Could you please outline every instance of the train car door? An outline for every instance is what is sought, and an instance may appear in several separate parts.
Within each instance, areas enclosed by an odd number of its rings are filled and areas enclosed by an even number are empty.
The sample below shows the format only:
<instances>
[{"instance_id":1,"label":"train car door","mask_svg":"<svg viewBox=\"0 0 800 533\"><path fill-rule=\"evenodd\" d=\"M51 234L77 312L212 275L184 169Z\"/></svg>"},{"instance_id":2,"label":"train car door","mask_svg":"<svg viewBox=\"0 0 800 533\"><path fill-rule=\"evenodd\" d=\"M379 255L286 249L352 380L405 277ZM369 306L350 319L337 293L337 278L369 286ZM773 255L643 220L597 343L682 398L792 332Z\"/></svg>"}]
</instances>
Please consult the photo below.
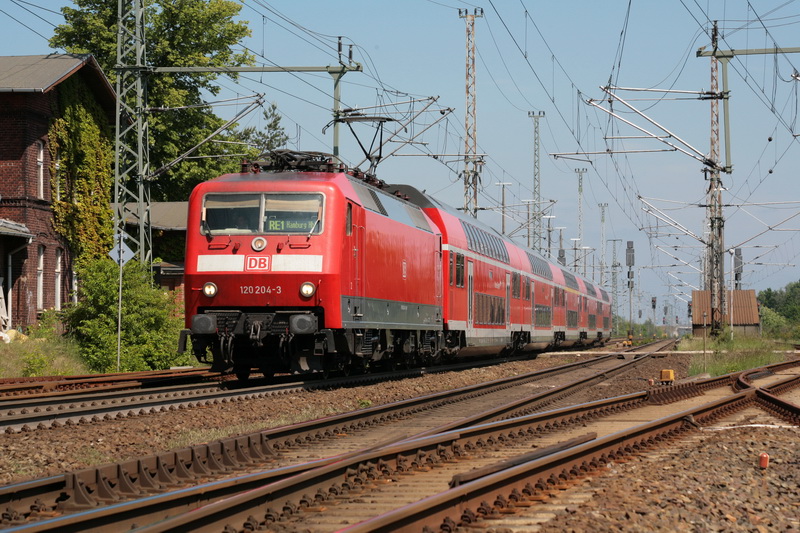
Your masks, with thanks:
<instances>
[{"instance_id":1,"label":"train car door","mask_svg":"<svg viewBox=\"0 0 800 533\"><path fill-rule=\"evenodd\" d=\"M506 272L506 286L505 319L505 323L508 328L511 322L511 280L512 276L510 272Z\"/></svg>"},{"instance_id":2,"label":"train car door","mask_svg":"<svg viewBox=\"0 0 800 533\"><path fill-rule=\"evenodd\" d=\"M363 317L363 298L365 287L365 244L364 209L348 201L347 214L350 219L349 224L349 230L351 234L351 243L349 256L353 287L352 285L353 306L352 310L354 320L361 320Z\"/></svg>"},{"instance_id":3,"label":"train car door","mask_svg":"<svg viewBox=\"0 0 800 533\"><path fill-rule=\"evenodd\" d=\"M473 277L474 271L474 265L472 261L468 261L467 270L468 279L467 283L468 291L468 328L473 328L473 316L474 294L474 281Z\"/></svg>"},{"instance_id":4,"label":"train car door","mask_svg":"<svg viewBox=\"0 0 800 533\"><path fill-rule=\"evenodd\" d=\"M439 310L441 310L443 305L443 271L442 267L443 261L442 236L438 235L438 250L434 261L435 265L435 304ZM437 320L441 320L442 316L441 311L436 312Z\"/></svg>"}]
</instances>

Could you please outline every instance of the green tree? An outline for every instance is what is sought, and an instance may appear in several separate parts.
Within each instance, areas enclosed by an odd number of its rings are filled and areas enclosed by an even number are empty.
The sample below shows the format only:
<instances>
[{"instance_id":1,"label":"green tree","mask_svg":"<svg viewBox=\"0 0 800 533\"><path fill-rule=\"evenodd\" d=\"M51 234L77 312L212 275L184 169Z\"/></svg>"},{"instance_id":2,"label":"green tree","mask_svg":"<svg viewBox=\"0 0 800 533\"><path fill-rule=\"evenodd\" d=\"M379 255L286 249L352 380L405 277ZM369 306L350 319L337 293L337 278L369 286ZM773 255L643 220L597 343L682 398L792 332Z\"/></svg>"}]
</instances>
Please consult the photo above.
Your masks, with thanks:
<instances>
[{"instance_id":1,"label":"green tree","mask_svg":"<svg viewBox=\"0 0 800 533\"><path fill-rule=\"evenodd\" d=\"M147 64L155 66L237 66L253 64L253 56L246 51L238 53L234 47L242 38L251 35L247 23L235 20L242 6L231 0L151 0L146 2L145 31L147 38L145 55ZM208 108L200 107L179 110L175 108L202 105L204 92L214 95L221 89L214 82L219 75L211 73L158 73L147 77L148 107L155 111L149 117L151 169L156 170L193 147L225 122ZM65 24L56 27L50 46L63 48L72 53L92 53L113 83L116 78L117 0L73 0L76 8L64 7ZM152 200L185 200L196 183L238 168L238 161L211 157L185 161L157 177L151 187ZM205 144L194 155L219 155L226 150L222 144Z\"/></svg>"},{"instance_id":2,"label":"green tree","mask_svg":"<svg viewBox=\"0 0 800 533\"><path fill-rule=\"evenodd\" d=\"M765 305L762 305L760 310L762 330L765 335L771 338L784 338L788 336L789 332L789 323L786 318Z\"/></svg>"},{"instance_id":3,"label":"green tree","mask_svg":"<svg viewBox=\"0 0 800 533\"><path fill-rule=\"evenodd\" d=\"M264 108L262 113L265 126L263 130L258 130L254 127L245 128L240 132L241 140L248 143L253 149L252 153L250 154L252 158L257 158L270 151L284 146L288 142L288 137L280 124L281 117L277 110L277 105L272 102L269 106Z\"/></svg>"},{"instance_id":4,"label":"green tree","mask_svg":"<svg viewBox=\"0 0 800 533\"><path fill-rule=\"evenodd\" d=\"M800 322L800 281L789 283L784 289L774 290L770 288L758 293L758 299L762 304L784 317L791 322L795 323Z\"/></svg>"},{"instance_id":5,"label":"green tree","mask_svg":"<svg viewBox=\"0 0 800 533\"><path fill-rule=\"evenodd\" d=\"M780 306L779 300L783 298L779 293L779 291L775 291L770 288L768 288L758 293L758 299L761 303L761 304L774 310Z\"/></svg>"},{"instance_id":6,"label":"green tree","mask_svg":"<svg viewBox=\"0 0 800 533\"><path fill-rule=\"evenodd\" d=\"M150 271L135 261L130 261L123 267L120 358L122 371L129 371L167 368L178 364L191 364L189 356L177 354L177 342L182 323L180 308L173 295L153 286ZM101 258L87 263L80 273L81 282L78 303L65 310L65 321L69 334L79 345L82 358L91 370L101 372L116 370L119 266L108 258Z\"/></svg>"}]
</instances>

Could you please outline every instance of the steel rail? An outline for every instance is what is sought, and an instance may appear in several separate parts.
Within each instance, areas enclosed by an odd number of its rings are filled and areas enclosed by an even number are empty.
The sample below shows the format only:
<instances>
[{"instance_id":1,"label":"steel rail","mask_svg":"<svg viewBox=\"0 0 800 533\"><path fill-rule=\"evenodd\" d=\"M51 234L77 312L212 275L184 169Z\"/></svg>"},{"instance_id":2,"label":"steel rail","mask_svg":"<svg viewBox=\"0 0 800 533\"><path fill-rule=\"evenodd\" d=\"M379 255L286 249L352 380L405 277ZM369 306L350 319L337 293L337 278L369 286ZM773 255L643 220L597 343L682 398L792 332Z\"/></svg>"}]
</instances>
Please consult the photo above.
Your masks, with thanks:
<instances>
[{"instance_id":1,"label":"steel rail","mask_svg":"<svg viewBox=\"0 0 800 533\"><path fill-rule=\"evenodd\" d=\"M645 392L583 406L501 421L399 443L331 464L233 496L221 499L141 528L140 532L163 531L221 531L227 527L253 527L264 521L269 522L282 515L291 515L302 512L303 508L323 506L342 491L350 490L391 477L396 473L425 468L456 457L492 442L504 441L533 432L550 431L561 426L584 423L588 418L630 408L638 404ZM477 501L476 508L489 497L491 502L498 492L523 491L533 475L527 463L466 484L447 492L447 497L436 495L354 526L352 531L422 531L424 526L436 530L445 517L455 513L457 519L464 507ZM717 405L738 409L750 402L753 391L743 391L692 410L684 411L672 417L677 421L669 426L668 431L685 430L709 419ZM611 443L613 452L598 447L603 461L612 460L624 452L639 449L650 436L652 423L605 437L595 442ZM544 476L544 488L550 487L552 476L558 479L564 469L568 472L576 467L571 464L567 467L562 459L552 466L546 458L533 462L549 464L538 476ZM508 487L507 475L520 469L524 472L520 477L523 485ZM573 458L579 471L588 460L584 454ZM595 441L577 448L594 450ZM629 440L619 438L626 433L633 435ZM552 457L569 456L569 450ZM476 487L484 488L478 493L469 493ZM495 480L493 484L483 487L487 480ZM253 519L258 514L264 519Z\"/></svg>"},{"instance_id":2,"label":"steel rail","mask_svg":"<svg viewBox=\"0 0 800 533\"><path fill-rule=\"evenodd\" d=\"M100 375L48 376L33 378L6 378L0 382L0 403L33 397L56 397L60 395L79 394L81 390L93 393L100 391L152 386L167 381L182 380L190 378L203 378L220 376L218 372L211 372L206 368L187 368L181 369L104 374Z\"/></svg>"},{"instance_id":3,"label":"steel rail","mask_svg":"<svg viewBox=\"0 0 800 533\"><path fill-rule=\"evenodd\" d=\"M300 442L308 442L322 434L332 435L366 423L356 416L348 422L349 414L318 421L226 439L208 445L196 446L173 452L169 452L131 461L89 469L80 472L9 486L0 490L0 503L10 496L16 509L32 508L35 514L41 510L52 513L52 507L42 503L42 492L64 492L63 507L77 509L94 506L101 502L110 503L133 497L141 497L143 492L153 492L165 487L196 482L198 477L207 478L213 474L228 474L240 468L268 462L275 449ZM479 390L486 386L513 386L503 382L527 381L529 376L540 378L622 356L620 351L609 355L540 371L527 375L513 377L490 384L465 388ZM342 456L315 462L283 468L266 473L261 477L249 476L247 481L238 480L234 484L240 489L249 483L263 483L297 473L336 460L341 460ZM530 403L550 403L544 397L560 395L561 391L553 391L539 396ZM518 401L504 409L506 413L525 407ZM225 491L226 481L215 483L213 491ZM379 423L388 417L385 413L369 423ZM366 410L374 412L369 416L377 416L383 407ZM391 405L407 404L413 409L414 400ZM621 368L627 367L630 363L622 363Z\"/></svg>"},{"instance_id":4,"label":"steel rail","mask_svg":"<svg viewBox=\"0 0 800 533\"><path fill-rule=\"evenodd\" d=\"M592 472L611 462L655 446L745 407L754 401L756 394L755 389L739 392L697 408L685 411L586 443L553 455L510 468L467 483L344 529L347 533L421 531L425 528L434 531L447 527L478 527L488 518L513 504L514 500L528 500L564 484L569 480Z\"/></svg>"},{"instance_id":5,"label":"steel rail","mask_svg":"<svg viewBox=\"0 0 800 533\"><path fill-rule=\"evenodd\" d=\"M112 523L118 525L122 522L141 524L153 519L153 509L176 505L187 510L214 499L235 497L234 494L257 489L267 483L280 483L286 476L301 473L303 469L313 466L324 469L336 464L352 464L352 457L365 452L361 451L317 462L308 466L299 465L292 467L210 483L192 489L180 490L159 496L156 505L152 498L114 504L113 495L106 483L98 483L93 492L95 497L99 496L113 502L110 506L56 519L49 524L33 525L34 530L63 529L83 530L106 527ZM586 404L579 408L562 410L556 414L538 415L526 418L532 424L537 424L546 431L564 424L576 422L599 413L612 413L647 403L648 393L643 392L629 397ZM510 427L518 423L516 418L494 424L496 435L487 439L504 438L502 434L514 433ZM197 463L186 455L181 461L185 461L184 467L177 470L184 470ZM85 505L91 505L93 498L88 494L78 494ZM467 431L467 438L480 442L482 438ZM394 449L398 444L387 444L384 448ZM167 511L155 511L156 515L162 516ZM169 469L166 460L162 465L162 469ZM632 362L625 362L621 367L628 367ZM558 390L547 394L559 395ZM642 357L633 362L643 362ZM73 482L71 489L77 488ZM151 466L150 471L156 471Z\"/></svg>"},{"instance_id":6,"label":"steel rail","mask_svg":"<svg viewBox=\"0 0 800 533\"><path fill-rule=\"evenodd\" d=\"M279 382L252 386L252 382L235 381L221 385L196 384L129 390L93 390L89 392L57 398L54 404L52 398L32 398L18 397L4 400L0 399L0 431L7 432L30 431L63 425L93 423L120 418L213 404L224 401L259 398L278 393L372 383L500 363L515 359L505 358L477 363L462 363L444 366L407 369L345 377L323 379L313 376L298 382L294 376L285 376Z\"/></svg>"},{"instance_id":7,"label":"steel rail","mask_svg":"<svg viewBox=\"0 0 800 533\"><path fill-rule=\"evenodd\" d=\"M332 438L360 427L384 423L389 420L406 416L416 412L487 394L504 389L614 360L615 356L608 355L458 389L320 419L219 440L212 443L187 447L182 449L31 481L0 487L0 506L10 506L21 511L16 514L23 515L23 509L35 508L52 510L56 507L55 498L61 498L61 508L79 509L142 495L211 476L228 475L248 466L269 464L276 450L314 441L319 438ZM341 458L335 457L317 462L283 468L267 474L264 481L288 476Z\"/></svg>"}]
</instances>

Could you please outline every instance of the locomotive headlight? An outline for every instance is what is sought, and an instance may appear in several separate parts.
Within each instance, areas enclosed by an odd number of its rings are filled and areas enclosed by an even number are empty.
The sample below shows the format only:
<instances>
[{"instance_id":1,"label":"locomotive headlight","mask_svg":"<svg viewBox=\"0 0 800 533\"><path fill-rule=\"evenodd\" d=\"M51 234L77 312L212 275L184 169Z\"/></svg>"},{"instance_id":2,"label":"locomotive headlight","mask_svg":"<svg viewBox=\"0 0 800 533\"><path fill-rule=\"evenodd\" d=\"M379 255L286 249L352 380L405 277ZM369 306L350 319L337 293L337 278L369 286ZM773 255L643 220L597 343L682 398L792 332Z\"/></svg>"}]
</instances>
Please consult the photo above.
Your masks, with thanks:
<instances>
[{"instance_id":1,"label":"locomotive headlight","mask_svg":"<svg viewBox=\"0 0 800 533\"><path fill-rule=\"evenodd\" d=\"M300 295L306 298L309 298L315 294L316 288L314 284L310 282L303 282L300 287Z\"/></svg>"},{"instance_id":2,"label":"locomotive headlight","mask_svg":"<svg viewBox=\"0 0 800 533\"><path fill-rule=\"evenodd\" d=\"M265 249L267 245L267 240L263 237L259 236L254 238L251 243L252 249L257 252L261 251Z\"/></svg>"},{"instance_id":3,"label":"locomotive headlight","mask_svg":"<svg viewBox=\"0 0 800 533\"><path fill-rule=\"evenodd\" d=\"M210 282L206 282L203 286L202 290L204 295L208 297L212 297L216 295L218 291L217 287L214 283Z\"/></svg>"}]
</instances>

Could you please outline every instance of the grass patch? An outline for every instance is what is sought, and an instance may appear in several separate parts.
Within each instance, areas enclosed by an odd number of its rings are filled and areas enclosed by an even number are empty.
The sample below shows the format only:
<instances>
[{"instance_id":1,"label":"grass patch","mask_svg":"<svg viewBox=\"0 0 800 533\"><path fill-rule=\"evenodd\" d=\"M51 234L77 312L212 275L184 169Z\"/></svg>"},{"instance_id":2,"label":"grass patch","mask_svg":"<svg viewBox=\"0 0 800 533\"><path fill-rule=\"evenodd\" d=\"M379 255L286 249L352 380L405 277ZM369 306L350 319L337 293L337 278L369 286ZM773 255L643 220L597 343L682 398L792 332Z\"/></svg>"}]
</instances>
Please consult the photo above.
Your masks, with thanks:
<instances>
[{"instance_id":1,"label":"grass patch","mask_svg":"<svg viewBox=\"0 0 800 533\"><path fill-rule=\"evenodd\" d=\"M790 345L756 337L743 337L730 339L729 335L723 334L716 338L689 337L682 339L676 350L685 351L697 351L701 352L693 356L689 370L689 376L707 373L714 377L780 362L786 359L785 351L789 349ZM704 346L706 351L705 355L702 353Z\"/></svg>"},{"instance_id":2,"label":"grass patch","mask_svg":"<svg viewBox=\"0 0 800 533\"><path fill-rule=\"evenodd\" d=\"M81 360L77 344L58 336L39 336L35 333L26 339L19 338L7 344L0 342L0 377L34 377L58 375L65 375L88 374L88 370Z\"/></svg>"},{"instance_id":3,"label":"grass patch","mask_svg":"<svg viewBox=\"0 0 800 533\"><path fill-rule=\"evenodd\" d=\"M112 463L117 459L113 456L98 450L91 445L86 445L77 449L74 454L74 460L80 463L91 465L96 465Z\"/></svg>"}]
</instances>

